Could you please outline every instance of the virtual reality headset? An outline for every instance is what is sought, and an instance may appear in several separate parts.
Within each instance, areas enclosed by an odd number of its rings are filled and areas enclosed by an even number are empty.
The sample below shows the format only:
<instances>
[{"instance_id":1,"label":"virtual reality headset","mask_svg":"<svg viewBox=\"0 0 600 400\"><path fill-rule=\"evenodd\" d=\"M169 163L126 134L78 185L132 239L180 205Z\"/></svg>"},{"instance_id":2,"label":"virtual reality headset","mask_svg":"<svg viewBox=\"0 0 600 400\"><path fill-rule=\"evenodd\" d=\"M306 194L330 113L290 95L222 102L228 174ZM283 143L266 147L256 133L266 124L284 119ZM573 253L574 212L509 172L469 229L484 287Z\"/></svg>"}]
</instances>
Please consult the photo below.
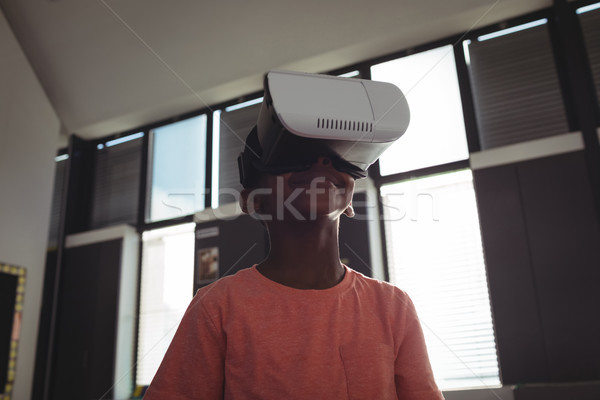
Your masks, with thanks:
<instances>
[{"instance_id":1,"label":"virtual reality headset","mask_svg":"<svg viewBox=\"0 0 600 400\"><path fill-rule=\"evenodd\" d=\"M408 104L402 92L394 84L360 79L282 71L270 71L265 75L264 82L265 93L256 125L247 137L244 149L238 158L240 181L245 188L255 186L260 173L278 174L309 169L320 156L328 157L337 170L347 173L356 179L367 176L367 170L392 143L402 136L408 127L410 116Z\"/></svg>"}]
</instances>

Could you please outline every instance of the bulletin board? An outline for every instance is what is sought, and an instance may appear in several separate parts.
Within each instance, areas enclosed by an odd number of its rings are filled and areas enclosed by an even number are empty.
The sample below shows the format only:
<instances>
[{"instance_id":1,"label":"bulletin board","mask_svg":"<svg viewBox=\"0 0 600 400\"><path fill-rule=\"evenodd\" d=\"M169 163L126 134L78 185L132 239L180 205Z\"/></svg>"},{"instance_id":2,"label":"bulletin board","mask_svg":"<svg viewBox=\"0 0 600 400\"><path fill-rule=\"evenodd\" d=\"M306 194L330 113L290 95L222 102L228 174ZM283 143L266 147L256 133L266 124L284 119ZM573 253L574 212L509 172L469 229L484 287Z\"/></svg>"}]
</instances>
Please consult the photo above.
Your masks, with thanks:
<instances>
[{"instance_id":1,"label":"bulletin board","mask_svg":"<svg viewBox=\"0 0 600 400\"><path fill-rule=\"evenodd\" d=\"M0 263L0 400L10 400L15 378L16 362L18 343L20 332L23 306L26 270L25 268L6 264Z\"/></svg>"}]
</instances>

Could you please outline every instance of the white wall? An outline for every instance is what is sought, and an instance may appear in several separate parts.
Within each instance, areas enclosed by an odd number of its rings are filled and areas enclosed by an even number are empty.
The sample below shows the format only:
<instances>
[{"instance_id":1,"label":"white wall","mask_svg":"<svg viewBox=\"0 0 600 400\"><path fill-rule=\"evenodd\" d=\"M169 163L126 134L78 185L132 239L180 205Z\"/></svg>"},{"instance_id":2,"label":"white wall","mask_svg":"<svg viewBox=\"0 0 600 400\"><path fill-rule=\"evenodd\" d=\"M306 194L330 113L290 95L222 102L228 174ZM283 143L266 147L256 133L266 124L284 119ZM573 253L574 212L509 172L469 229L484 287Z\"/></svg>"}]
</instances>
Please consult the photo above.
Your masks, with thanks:
<instances>
[{"instance_id":1,"label":"white wall","mask_svg":"<svg viewBox=\"0 0 600 400\"><path fill-rule=\"evenodd\" d=\"M26 283L21 338L18 349L16 378L13 399L30 399L31 393L45 263L45 256L54 170L54 158L58 142L59 130L59 121L56 115L13 34L4 16L0 10L0 262L26 267Z\"/></svg>"}]
</instances>

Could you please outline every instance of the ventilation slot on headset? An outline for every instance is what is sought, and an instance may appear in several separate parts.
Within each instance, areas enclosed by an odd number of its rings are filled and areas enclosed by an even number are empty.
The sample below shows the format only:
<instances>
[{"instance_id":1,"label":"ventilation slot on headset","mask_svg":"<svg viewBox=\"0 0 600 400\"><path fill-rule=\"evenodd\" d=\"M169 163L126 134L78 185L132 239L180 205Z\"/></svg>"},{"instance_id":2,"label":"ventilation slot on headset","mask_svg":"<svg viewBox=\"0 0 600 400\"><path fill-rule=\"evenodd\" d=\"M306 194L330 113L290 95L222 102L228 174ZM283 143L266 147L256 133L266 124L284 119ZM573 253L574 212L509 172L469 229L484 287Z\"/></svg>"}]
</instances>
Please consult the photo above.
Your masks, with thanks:
<instances>
[{"instance_id":1,"label":"ventilation slot on headset","mask_svg":"<svg viewBox=\"0 0 600 400\"><path fill-rule=\"evenodd\" d=\"M373 124L371 123L359 121L341 120L325 118L317 118L317 128L321 129L342 130L346 130L364 132L373 132Z\"/></svg>"}]
</instances>

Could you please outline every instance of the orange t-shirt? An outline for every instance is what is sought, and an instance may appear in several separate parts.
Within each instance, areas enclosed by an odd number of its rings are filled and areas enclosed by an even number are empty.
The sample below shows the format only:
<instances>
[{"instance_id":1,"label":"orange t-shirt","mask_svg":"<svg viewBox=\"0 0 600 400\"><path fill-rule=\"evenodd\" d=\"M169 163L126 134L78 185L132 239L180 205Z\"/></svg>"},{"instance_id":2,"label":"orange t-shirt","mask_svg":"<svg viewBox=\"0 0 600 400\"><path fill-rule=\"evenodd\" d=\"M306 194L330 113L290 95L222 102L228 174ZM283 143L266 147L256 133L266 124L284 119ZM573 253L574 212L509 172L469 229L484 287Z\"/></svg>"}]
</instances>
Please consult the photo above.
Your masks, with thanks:
<instances>
[{"instance_id":1,"label":"orange t-shirt","mask_svg":"<svg viewBox=\"0 0 600 400\"><path fill-rule=\"evenodd\" d=\"M368 278L347 267L344 279L334 287L323 290L300 290L281 285L263 276L254 266L222 279L198 291L182 320L176 334L144 399L151 400L224 399L228 400L259 399L289 400L296 399L360 399L377 400L390 399L433 400L443 399L433 379L421 328L413 304L405 292L389 284Z\"/></svg>"}]
</instances>

